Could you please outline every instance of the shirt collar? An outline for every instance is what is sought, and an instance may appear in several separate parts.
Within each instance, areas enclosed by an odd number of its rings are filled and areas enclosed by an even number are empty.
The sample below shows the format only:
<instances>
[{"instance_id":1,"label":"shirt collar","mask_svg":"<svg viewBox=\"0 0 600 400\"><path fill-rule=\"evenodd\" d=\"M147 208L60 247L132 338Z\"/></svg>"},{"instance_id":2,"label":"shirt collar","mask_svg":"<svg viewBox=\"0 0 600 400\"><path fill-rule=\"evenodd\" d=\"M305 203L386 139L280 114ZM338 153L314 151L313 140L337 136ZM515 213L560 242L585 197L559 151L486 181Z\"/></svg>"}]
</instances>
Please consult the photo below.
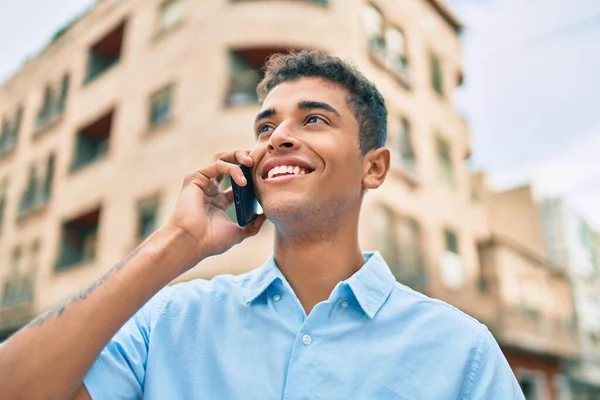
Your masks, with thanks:
<instances>
[{"instance_id":1,"label":"shirt collar","mask_svg":"<svg viewBox=\"0 0 600 400\"><path fill-rule=\"evenodd\" d=\"M246 281L246 293L245 300L247 305L251 304L254 300L260 296L272 283L278 279L280 280L284 280L283 275L276 264L273 255L263 264L263 266L250 272Z\"/></svg>"},{"instance_id":2,"label":"shirt collar","mask_svg":"<svg viewBox=\"0 0 600 400\"><path fill-rule=\"evenodd\" d=\"M395 284L396 280L385 261L379 252L367 252L363 254L366 263L354 274L344 282L350 287L357 301L367 316L372 319L380 309L392 291Z\"/></svg>"},{"instance_id":3,"label":"shirt collar","mask_svg":"<svg viewBox=\"0 0 600 400\"><path fill-rule=\"evenodd\" d=\"M348 286L365 314L372 319L380 309L391 292L396 281L387 264L379 252L366 252L362 254L365 259L365 264L352 276L341 283L342 286ZM277 266L273 256L271 256L261 267L253 271L247 276L246 285L246 293L245 300L247 305L251 304L257 298L276 280L287 281Z\"/></svg>"}]
</instances>

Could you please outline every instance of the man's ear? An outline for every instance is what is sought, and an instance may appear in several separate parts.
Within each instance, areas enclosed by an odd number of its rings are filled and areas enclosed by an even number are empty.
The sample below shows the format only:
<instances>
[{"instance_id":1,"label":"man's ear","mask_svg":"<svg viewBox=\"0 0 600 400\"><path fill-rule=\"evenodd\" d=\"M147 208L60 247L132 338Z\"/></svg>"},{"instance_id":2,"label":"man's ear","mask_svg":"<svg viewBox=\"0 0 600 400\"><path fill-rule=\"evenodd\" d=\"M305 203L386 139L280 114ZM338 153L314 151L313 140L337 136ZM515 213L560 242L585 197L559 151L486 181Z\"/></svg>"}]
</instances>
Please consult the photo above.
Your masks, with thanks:
<instances>
[{"instance_id":1,"label":"man's ear","mask_svg":"<svg viewBox=\"0 0 600 400\"><path fill-rule=\"evenodd\" d=\"M382 147L369 151L363 158L363 179L362 184L365 189L376 189L383 183L390 168L390 151L386 147Z\"/></svg>"}]
</instances>

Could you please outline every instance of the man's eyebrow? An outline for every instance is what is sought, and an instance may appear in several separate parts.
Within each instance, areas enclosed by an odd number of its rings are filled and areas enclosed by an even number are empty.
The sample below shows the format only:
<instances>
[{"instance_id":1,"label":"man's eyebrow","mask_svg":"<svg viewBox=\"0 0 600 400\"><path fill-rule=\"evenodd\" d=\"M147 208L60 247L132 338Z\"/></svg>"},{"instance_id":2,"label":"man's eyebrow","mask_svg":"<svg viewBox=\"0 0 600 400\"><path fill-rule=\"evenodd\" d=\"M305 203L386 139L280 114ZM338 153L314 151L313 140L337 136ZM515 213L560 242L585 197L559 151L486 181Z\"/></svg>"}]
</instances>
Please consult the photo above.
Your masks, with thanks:
<instances>
[{"instance_id":1,"label":"man's eyebrow","mask_svg":"<svg viewBox=\"0 0 600 400\"><path fill-rule=\"evenodd\" d=\"M339 117L340 113L332 106L324 102L314 101L302 101L298 103L298 107L300 110L315 109L320 109L331 112Z\"/></svg>"},{"instance_id":2,"label":"man's eyebrow","mask_svg":"<svg viewBox=\"0 0 600 400\"><path fill-rule=\"evenodd\" d=\"M260 120L273 116L277 114L277 111L273 108L269 108L258 113L255 119L255 123L259 121Z\"/></svg>"}]
</instances>

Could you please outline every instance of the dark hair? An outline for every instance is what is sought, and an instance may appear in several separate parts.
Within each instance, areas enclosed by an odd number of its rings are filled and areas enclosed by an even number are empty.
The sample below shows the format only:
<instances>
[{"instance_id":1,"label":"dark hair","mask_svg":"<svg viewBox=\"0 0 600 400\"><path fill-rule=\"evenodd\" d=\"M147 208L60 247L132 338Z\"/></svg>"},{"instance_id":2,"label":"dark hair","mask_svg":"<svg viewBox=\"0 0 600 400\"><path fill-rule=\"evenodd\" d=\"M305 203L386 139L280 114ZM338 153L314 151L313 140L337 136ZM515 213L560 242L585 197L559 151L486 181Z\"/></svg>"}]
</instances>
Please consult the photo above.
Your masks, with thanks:
<instances>
[{"instance_id":1,"label":"dark hair","mask_svg":"<svg viewBox=\"0 0 600 400\"><path fill-rule=\"evenodd\" d=\"M286 81L294 81L303 77L319 77L338 84L346 88L350 93L348 104L359 124L359 144L362 155L373 149L385 146L387 131L387 110L382 96L375 86L353 66L337 57L333 57L322 51L316 50L303 50L286 54L276 54L270 57L265 66L265 78L258 84L257 91L261 103L274 87Z\"/></svg>"}]
</instances>

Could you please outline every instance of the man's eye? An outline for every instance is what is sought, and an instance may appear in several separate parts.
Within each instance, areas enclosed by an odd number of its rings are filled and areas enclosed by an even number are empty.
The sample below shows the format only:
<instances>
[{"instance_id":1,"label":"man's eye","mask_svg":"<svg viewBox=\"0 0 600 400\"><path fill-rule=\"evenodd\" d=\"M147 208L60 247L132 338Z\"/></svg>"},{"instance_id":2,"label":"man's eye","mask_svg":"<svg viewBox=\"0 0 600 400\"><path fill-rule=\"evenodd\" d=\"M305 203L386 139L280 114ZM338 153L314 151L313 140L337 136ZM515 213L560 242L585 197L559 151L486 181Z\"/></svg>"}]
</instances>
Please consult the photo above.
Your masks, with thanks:
<instances>
[{"instance_id":1,"label":"man's eye","mask_svg":"<svg viewBox=\"0 0 600 400\"><path fill-rule=\"evenodd\" d=\"M260 125L257 131L258 135L259 134L267 132L268 132L270 128L271 130L271 126L267 125Z\"/></svg>"},{"instance_id":2,"label":"man's eye","mask_svg":"<svg viewBox=\"0 0 600 400\"><path fill-rule=\"evenodd\" d=\"M306 123L308 124L317 123L326 123L324 119L319 116L315 115L311 115L306 119Z\"/></svg>"}]
</instances>

